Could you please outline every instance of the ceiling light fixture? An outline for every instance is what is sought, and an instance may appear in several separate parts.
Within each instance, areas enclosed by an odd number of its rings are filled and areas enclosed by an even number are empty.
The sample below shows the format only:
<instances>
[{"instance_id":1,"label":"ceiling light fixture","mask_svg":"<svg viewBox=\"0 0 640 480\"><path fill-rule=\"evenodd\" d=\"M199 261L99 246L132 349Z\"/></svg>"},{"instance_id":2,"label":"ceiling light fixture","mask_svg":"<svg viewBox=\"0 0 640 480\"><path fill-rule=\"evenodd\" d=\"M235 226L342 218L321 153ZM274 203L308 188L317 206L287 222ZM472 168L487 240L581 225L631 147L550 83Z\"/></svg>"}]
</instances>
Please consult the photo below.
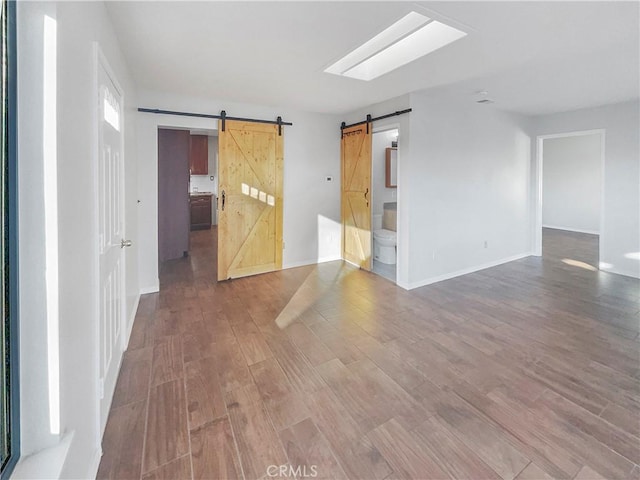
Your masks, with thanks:
<instances>
[{"instance_id":1,"label":"ceiling light fixture","mask_svg":"<svg viewBox=\"0 0 640 480\"><path fill-rule=\"evenodd\" d=\"M385 74L464 37L466 33L425 16L415 12L410 12L386 29L327 68L325 72L368 81Z\"/></svg>"}]
</instances>

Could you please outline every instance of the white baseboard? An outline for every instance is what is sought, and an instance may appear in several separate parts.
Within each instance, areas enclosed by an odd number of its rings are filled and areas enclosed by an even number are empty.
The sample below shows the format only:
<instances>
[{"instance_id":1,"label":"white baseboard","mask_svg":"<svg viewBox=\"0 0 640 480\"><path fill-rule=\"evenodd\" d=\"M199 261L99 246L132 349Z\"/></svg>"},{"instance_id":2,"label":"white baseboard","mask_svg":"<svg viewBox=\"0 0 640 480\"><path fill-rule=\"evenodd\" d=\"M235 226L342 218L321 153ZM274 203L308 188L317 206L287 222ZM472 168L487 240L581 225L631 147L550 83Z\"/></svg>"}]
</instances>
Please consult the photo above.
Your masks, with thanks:
<instances>
[{"instance_id":1,"label":"white baseboard","mask_svg":"<svg viewBox=\"0 0 640 480\"><path fill-rule=\"evenodd\" d=\"M551 229L567 231L578 233L582 233L594 235L600 235L599 231L578 229L571 227L554 226L550 225L542 225L543 228L547 228Z\"/></svg>"},{"instance_id":2,"label":"white baseboard","mask_svg":"<svg viewBox=\"0 0 640 480\"><path fill-rule=\"evenodd\" d=\"M97 478L97 475L101 459L103 453L101 447L99 447L95 452L93 460L89 470L89 476L86 478L93 479Z\"/></svg>"},{"instance_id":3,"label":"white baseboard","mask_svg":"<svg viewBox=\"0 0 640 480\"><path fill-rule=\"evenodd\" d=\"M330 257L322 257L318 259L306 260L297 262L293 262L289 263L283 265L283 269L295 268L305 266L312 265L329 262L333 261L337 261L341 260L341 256L332 256Z\"/></svg>"},{"instance_id":4,"label":"white baseboard","mask_svg":"<svg viewBox=\"0 0 640 480\"><path fill-rule=\"evenodd\" d=\"M604 272L611 273L624 276L633 278L640 279L640 272L637 271L633 272L613 267L605 268L600 267L602 268L599 269Z\"/></svg>"},{"instance_id":5,"label":"white baseboard","mask_svg":"<svg viewBox=\"0 0 640 480\"><path fill-rule=\"evenodd\" d=\"M140 288L140 295L155 293L159 292L159 281L158 284L157 284L150 286Z\"/></svg>"},{"instance_id":6,"label":"white baseboard","mask_svg":"<svg viewBox=\"0 0 640 480\"><path fill-rule=\"evenodd\" d=\"M128 346L129 341L132 330L140 299L141 295L137 294L134 304L128 316L128 320L126 336L125 343L125 351Z\"/></svg>"},{"instance_id":7,"label":"white baseboard","mask_svg":"<svg viewBox=\"0 0 640 480\"><path fill-rule=\"evenodd\" d=\"M435 283L471 273L500 265L506 263L524 258L532 255L532 252L528 252L508 257L495 261L475 266L441 275L416 282L410 282L407 286L403 285L399 285L403 288L410 290Z\"/></svg>"}]
</instances>

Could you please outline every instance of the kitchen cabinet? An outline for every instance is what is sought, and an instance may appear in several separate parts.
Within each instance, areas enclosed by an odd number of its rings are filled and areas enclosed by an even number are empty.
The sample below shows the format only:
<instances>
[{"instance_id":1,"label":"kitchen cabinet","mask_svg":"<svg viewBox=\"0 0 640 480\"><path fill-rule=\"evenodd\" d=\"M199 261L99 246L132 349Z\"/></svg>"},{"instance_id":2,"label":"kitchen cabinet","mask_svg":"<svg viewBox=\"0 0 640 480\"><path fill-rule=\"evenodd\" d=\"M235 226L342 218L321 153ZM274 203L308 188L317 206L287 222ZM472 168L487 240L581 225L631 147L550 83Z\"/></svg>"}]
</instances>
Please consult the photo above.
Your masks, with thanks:
<instances>
[{"instance_id":1,"label":"kitchen cabinet","mask_svg":"<svg viewBox=\"0 0 640 480\"><path fill-rule=\"evenodd\" d=\"M212 194L192 194L190 197L190 206L191 230L206 229L210 229L212 222Z\"/></svg>"},{"instance_id":2,"label":"kitchen cabinet","mask_svg":"<svg viewBox=\"0 0 640 480\"><path fill-rule=\"evenodd\" d=\"M190 135L190 146L189 157L190 171L191 175L208 175L208 137L205 135Z\"/></svg>"}]
</instances>

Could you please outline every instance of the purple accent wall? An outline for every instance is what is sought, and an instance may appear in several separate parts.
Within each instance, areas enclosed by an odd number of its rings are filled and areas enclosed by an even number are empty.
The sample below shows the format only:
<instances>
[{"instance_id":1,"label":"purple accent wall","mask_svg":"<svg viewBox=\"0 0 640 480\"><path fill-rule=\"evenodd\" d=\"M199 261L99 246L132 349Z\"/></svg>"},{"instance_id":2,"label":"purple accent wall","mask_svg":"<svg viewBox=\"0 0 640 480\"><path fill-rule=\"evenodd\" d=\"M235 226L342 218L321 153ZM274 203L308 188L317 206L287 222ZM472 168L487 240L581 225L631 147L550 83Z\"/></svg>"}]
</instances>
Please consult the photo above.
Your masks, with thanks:
<instances>
[{"instance_id":1,"label":"purple accent wall","mask_svg":"<svg viewBox=\"0 0 640 480\"><path fill-rule=\"evenodd\" d=\"M189 250L189 235L190 227L189 204L189 155L190 135L189 131L164 129L158 129L158 224L159 262L182 257L184 252Z\"/></svg>"}]
</instances>

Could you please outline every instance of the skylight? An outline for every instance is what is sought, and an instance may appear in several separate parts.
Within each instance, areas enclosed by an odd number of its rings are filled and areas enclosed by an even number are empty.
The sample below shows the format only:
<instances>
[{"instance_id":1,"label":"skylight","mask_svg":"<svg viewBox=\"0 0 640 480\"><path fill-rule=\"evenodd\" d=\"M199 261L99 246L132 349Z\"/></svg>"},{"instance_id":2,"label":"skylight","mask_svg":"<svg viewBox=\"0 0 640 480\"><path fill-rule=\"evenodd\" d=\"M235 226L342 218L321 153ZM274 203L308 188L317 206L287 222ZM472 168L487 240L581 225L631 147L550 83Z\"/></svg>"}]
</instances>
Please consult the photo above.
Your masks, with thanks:
<instances>
[{"instance_id":1,"label":"skylight","mask_svg":"<svg viewBox=\"0 0 640 480\"><path fill-rule=\"evenodd\" d=\"M368 81L385 74L464 37L466 33L425 16L415 12L411 12L380 33L327 68L325 72Z\"/></svg>"}]
</instances>

